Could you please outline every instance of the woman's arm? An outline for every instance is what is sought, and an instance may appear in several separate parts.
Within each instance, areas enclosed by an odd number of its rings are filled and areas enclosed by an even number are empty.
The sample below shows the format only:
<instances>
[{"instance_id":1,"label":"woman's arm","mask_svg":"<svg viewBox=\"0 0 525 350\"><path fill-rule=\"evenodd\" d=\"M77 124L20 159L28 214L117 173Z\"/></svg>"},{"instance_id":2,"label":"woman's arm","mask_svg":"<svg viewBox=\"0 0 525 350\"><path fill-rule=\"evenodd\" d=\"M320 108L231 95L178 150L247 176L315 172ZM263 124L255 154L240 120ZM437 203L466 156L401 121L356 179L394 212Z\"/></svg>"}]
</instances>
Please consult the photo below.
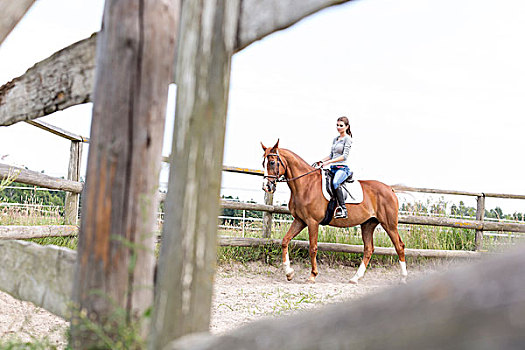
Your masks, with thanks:
<instances>
[{"instance_id":1,"label":"woman's arm","mask_svg":"<svg viewBox=\"0 0 525 350\"><path fill-rule=\"evenodd\" d=\"M345 159L344 155L340 156L339 156L333 159L326 159L322 160L322 164L320 165L326 165L337 162L344 161Z\"/></svg>"}]
</instances>

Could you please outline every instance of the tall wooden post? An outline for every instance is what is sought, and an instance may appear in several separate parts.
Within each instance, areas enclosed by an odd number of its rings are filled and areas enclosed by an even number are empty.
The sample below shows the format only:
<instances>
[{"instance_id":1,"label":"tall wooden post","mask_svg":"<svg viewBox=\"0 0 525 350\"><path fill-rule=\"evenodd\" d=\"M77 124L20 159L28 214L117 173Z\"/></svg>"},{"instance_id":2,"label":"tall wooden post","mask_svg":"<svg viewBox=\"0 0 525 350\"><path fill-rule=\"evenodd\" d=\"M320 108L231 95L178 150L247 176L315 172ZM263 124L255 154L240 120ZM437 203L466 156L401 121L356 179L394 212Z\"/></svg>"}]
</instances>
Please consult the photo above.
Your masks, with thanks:
<instances>
[{"instance_id":1,"label":"tall wooden post","mask_svg":"<svg viewBox=\"0 0 525 350\"><path fill-rule=\"evenodd\" d=\"M478 196L477 199L477 203L476 220L480 221L484 221L485 205L485 195L483 194L482 196ZM483 241L483 230L476 230L475 237L475 250L478 251L482 249Z\"/></svg>"},{"instance_id":2,"label":"tall wooden post","mask_svg":"<svg viewBox=\"0 0 525 350\"><path fill-rule=\"evenodd\" d=\"M0 1L0 45L7 36L29 9L36 0L18 0L16 1Z\"/></svg>"},{"instance_id":3,"label":"tall wooden post","mask_svg":"<svg viewBox=\"0 0 525 350\"><path fill-rule=\"evenodd\" d=\"M77 183L80 179L80 166L82 154L83 143L79 141L71 141L70 154L69 164L68 169L68 180L77 181ZM77 225L78 212L79 206L79 195L71 192L67 192L65 200L65 225Z\"/></svg>"},{"instance_id":4,"label":"tall wooden post","mask_svg":"<svg viewBox=\"0 0 525 350\"><path fill-rule=\"evenodd\" d=\"M182 2L180 38L176 68L177 96L175 123L171 160L169 185L166 202L166 212L158 270L150 349L161 349L172 340L189 333L209 330L212 292L217 250L217 218L220 207L220 188L231 59L234 49L240 4L239 0L197 0Z\"/></svg>"},{"instance_id":5,"label":"tall wooden post","mask_svg":"<svg viewBox=\"0 0 525 350\"><path fill-rule=\"evenodd\" d=\"M271 238L272 226L272 222L273 214L269 212L264 212L263 217L263 237L266 238ZM273 193L269 193L265 192L265 197L264 197L266 206L267 205L273 205Z\"/></svg>"},{"instance_id":6,"label":"tall wooden post","mask_svg":"<svg viewBox=\"0 0 525 350\"><path fill-rule=\"evenodd\" d=\"M106 324L117 308L125 311L127 322L140 315L152 305L153 297L154 246L155 242L154 231L163 134L168 88L173 72L178 15L178 0L157 1L153 0L130 1L106 0L102 29L97 41L97 67L95 81L93 114L89 157L85 191L83 197L82 214L73 300L78 308L95 323ZM93 348L98 346L95 332L85 327L75 317L72 321L72 347L77 348Z\"/></svg>"}]
</instances>

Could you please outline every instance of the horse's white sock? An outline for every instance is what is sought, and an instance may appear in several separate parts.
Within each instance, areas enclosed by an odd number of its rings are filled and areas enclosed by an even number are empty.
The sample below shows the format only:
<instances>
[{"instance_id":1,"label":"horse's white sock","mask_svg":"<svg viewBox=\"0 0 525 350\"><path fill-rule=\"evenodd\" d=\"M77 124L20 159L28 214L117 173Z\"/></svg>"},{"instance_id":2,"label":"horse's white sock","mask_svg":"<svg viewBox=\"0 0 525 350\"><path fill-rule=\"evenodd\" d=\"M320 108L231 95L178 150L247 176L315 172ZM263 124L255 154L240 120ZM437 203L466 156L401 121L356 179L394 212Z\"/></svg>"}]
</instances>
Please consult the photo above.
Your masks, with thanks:
<instances>
[{"instance_id":1,"label":"horse's white sock","mask_svg":"<svg viewBox=\"0 0 525 350\"><path fill-rule=\"evenodd\" d=\"M354 277L361 278L363 277L366 270L366 267L362 261Z\"/></svg>"},{"instance_id":2,"label":"horse's white sock","mask_svg":"<svg viewBox=\"0 0 525 350\"><path fill-rule=\"evenodd\" d=\"M285 261L283 263L283 267L286 274L287 275L293 272L294 270L290 267L290 263L288 253L286 255Z\"/></svg>"},{"instance_id":3,"label":"horse's white sock","mask_svg":"<svg viewBox=\"0 0 525 350\"><path fill-rule=\"evenodd\" d=\"M405 277L408 275L406 267L406 263L407 262L403 261L398 262L400 263L401 269L401 274L404 278Z\"/></svg>"},{"instance_id":4,"label":"horse's white sock","mask_svg":"<svg viewBox=\"0 0 525 350\"><path fill-rule=\"evenodd\" d=\"M351 282L353 283L357 283L358 280L362 277L363 277L366 270L366 267L364 263L362 261L357 271L353 277L351 278Z\"/></svg>"}]
</instances>

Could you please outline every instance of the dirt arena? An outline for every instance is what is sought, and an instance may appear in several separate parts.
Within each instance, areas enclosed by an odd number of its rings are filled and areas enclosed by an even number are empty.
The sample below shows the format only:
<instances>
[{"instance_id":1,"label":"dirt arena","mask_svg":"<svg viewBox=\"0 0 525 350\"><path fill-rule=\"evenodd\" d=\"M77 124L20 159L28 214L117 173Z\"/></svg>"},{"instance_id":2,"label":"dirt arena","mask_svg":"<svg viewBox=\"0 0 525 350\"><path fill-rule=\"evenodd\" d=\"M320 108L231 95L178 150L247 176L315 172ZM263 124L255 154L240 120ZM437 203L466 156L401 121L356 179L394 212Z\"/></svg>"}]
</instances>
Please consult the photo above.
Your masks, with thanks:
<instances>
[{"instance_id":1,"label":"dirt arena","mask_svg":"<svg viewBox=\"0 0 525 350\"><path fill-rule=\"evenodd\" d=\"M275 317L292 313L298 310L315 308L326 304L344 301L359 302L360 298L373 297L373 294L389 288L395 288L399 283L399 265L370 267L359 285L353 285L348 282L357 268L345 266L330 267L325 265L319 265L319 275L315 284L306 283L311 269L307 265L291 264L295 271L295 279L290 282L286 281L282 268L256 262L246 264L234 263L219 265L216 280L211 325L211 332L219 334L228 331L246 323L266 317ZM66 344L65 332L68 325L66 321L30 303L19 301L0 291L0 339L4 341L12 336L24 341L47 338L50 344L56 344L58 348L64 348ZM432 273L445 271L456 263L449 260L438 260L412 266L408 264L409 280L424 277Z\"/></svg>"}]
</instances>

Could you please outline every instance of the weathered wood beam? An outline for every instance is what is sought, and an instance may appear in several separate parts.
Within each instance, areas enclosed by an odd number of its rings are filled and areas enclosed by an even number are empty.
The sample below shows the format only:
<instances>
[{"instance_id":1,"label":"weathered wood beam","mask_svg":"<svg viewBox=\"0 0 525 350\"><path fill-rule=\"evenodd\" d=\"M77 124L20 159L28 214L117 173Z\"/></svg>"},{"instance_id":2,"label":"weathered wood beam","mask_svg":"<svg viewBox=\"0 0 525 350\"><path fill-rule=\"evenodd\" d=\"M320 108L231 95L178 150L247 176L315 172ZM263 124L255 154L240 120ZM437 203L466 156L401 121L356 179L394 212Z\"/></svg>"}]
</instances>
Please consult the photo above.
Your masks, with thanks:
<instances>
[{"instance_id":1,"label":"weathered wood beam","mask_svg":"<svg viewBox=\"0 0 525 350\"><path fill-rule=\"evenodd\" d=\"M219 199L231 62L235 46L240 0L221 1L217 0L183 1L176 71L185 73L177 75L177 97L173 143L171 157L170 177L166 202L166 213L157 273L156 291L151 334L150 349L161 349L173 339L192 332L209 330L214 274L217 251L217 218L220 207Z\"/></svg>"},{"instance_id":2,"label":"weathered wood beam","mask_svg":"<svg viewBox=\"0 0 525 350\"><path fill-rule=\"evenodd\" d=\"M405 249L405 256L431 258L478 258L482 256L480 252L452 250L413 249L412 249ZM219 246L251 247L256 246L273 245L279 247L283 244L281 240L273 239L238 237L233 237L221 236L219 239ZM354 245L335 243L330 243L318 242L318 251L338 252L363 254L363 245ZM379 255L398 256L394 248L376 246L373 253ZM289 243L292 248L309 249L309 241L293 240Z\"/></svg>"},{"instance_id":3,"label":"weathered wood beam","mask_svg":"<svg viewBox=\"0 0 525 350\"><path fill-rule=\"evenodd\" d=\"M6 226L0 226L0 240L25 239L52 237L61 237L76 236L78 233L78 227L70 225L53 225L31 226L8 225Z\"/></svg>"},{"instance_id":4,"label":"weathered wood beam","mask_svg":"<svg viewBox=\"0 0 525 350\"><path fill-rule=\"evenodd\" d=\"M496 222L492 222L475 220L470 220L456 219L444 217L437 217L417 216L399 215L399 223L404 224L410 224L423 225L438 226L459 228L480 230L487 231L523 232L525 233L525 224Z\"/></svg>"},{"instance_id":5,"label":"weathered wood beam","mask_svg":"<svg viewBox=\"0 0 525 350\"><path fill-rule=\"evenodd\" d=\"M78 135L45 122L38 120L28 120L27 123L49 132L50 132L56 135L72 141L77 141L82 142L89 143L89 138Z\"/></svg>"},{"instance_id":6,"label":"weathered wood beam","mask_svg":"<svg viewBox=\"0 0 525 350\"><path fill-rule=\"evenodd\" d=\"M45 60L37 64L20 77L0 87L0 126L33 119L44 116L71 106L92 101L92 93L94 81L96 34L93 36L67 47ZM321 9L348 1L349 0L264 0L243 0L240 9L240 19L238 25L236 42L234 44L234 52L238 52L253 42L259 40L276 31L289 27L303 18Z\"/></svg>"},{"instance_id":7,"label":"weathered wood beam","mask_svg":"<svg viewBox=\"0 0 525 350\"><path fill-rule=\"evenodd\" d=\"M76 306L85 311L90 319L101 326L110 320L117 307L125 311L127 320L136 320L153 304L153 277L155 262L155 228L158 203L158 179L161 162L161 152L169 84L172 75L179 14L179 0L153 0L134 1L106 0L102 28L97 43L97 60L90 148L85 190L83 197L81 227L79 235L78 256L73 296ZM72 337L71 344L73 348L97 348L101 345L93 340L94 331L72 322ZM141 335L145 336L148 324L142 323Z\"/></svg>"},{"instance_id":8,"label":"weathered wood beam","mask_svg":"<svg viewBox=\"0 0 525 350\"><path fill-rule=\"evenodd\" d=\"M513 199L525 199L525 195L511 194L492 193L484 193L482 194L486 197L498 198Z\"/></svg>"},{"instance_id":9,"label":"weathered wood beam","mask_svg":"<svg viewBox=\"0 0 525 350\"><path fill-rule=\"evenodd\" d=\"M93 35L91 38L80 41L57 52L47 59L36 64L23 75L0 87L0 126L7 126L22 121L26 121L38 118L72 106L92 101L91 96L93 87L96 39Z\"/></svg>"},{"instance_id":10,"label":"weathered wood beam","mask_svg":"<svg viewBox=\"0 0 525 350\"><path fill-rule=\"evenodd\" d=\"M477 192L472 192L452 190L435 189L425 188L419 188L397 185L395 185L390 187L392 187L396 193L403 192L414 192L425 193L444 194L453 195L476 196L480 196L484 194Z\"/></svg>"},{"instance_id":11,"label":"weathered wood beam","mask_svg":"<svg viewBox=\"0 0 525 350\"><path fill-rule=\"evenodd\" d=\"M69 318L70 296L73 284L73 276L76 256L76 252L66 248L54 246L43 246L35 243L20 241L0 241L0 289L18 299L28 301L64 318Z\"/></svg>"},{"instance_id":12,"label":"weathered wood beam","mask_svg":"<svg viewBox=\"0 0 525 350\"><path fill-rule=\"evenodd\" d=\"M227 166L223 166L223 171L238 173L242 173L246 174L262 176L264 175L264 171L263 170L259 170L244 168L235 167Z\"/></svg>"},{"instance_id":13,"label":"weathered wood beam","mask_svg":"<svg viewBox=\"0 0 525 350\"><path fill-rule=\"evenodd\" d=\"M238 31L238 40L236 44L236 51L239 51L256 41L261 39L276 31L288 28L302 19L323 9L331 6L347 2L349 0L267 0L263 1L257 0L241 0L241 13Z\"/></svg>"},{"instance_id":14,"label":"weathered wood beam","mask_svg":"<svg viewBox=\"0 0 525 350\"><path fill-rule=\"evenodd\" d=\"M72 181L53 177L37 172L16 167L0 163L0 180L12 176L14 177L13 181L36 186L52 189L62 190L77 193L81 193L84 185L80 182Z\"/></svg>"},{"instance_id":15,"label":"weathered wood beam","mask_svg":"<svg viewBox=\"0 0 525 350\"><path fill-rule=\"evenodd\" d=\"M240 202L225 200L221 200L221 207L226 209L249 210L255 210L274 213L291 214L289 209L287 207L271 205L264 204L250 203Z\"/></svg>"},{"instance_id":16,"label":"weathered wood beam","mask_svg":"<svg viewBox=\"0 0 525 350\"><path fill-rule=\"evenodd\" d=\"M185 337L169 345L166 349L177 350L201 349L225 350L248 349L252 350L281 349L301 349L305 350L330 349L447 349L451 348L466 349L517 349L523 347L525 318L525 250L522 246L519 250L458 269L412 282L405 286L399 286L356 302L341 303L287 317L266 319L246 325L221 336L212 336L208 334L198 334Z\"/></svg>"},{"instance_id":17,"label":"weathered wood beam","mask_svg":"<svg viewBox=\"0 0 525 350\"><path fill-rule=\"evenodd\" d=\"M33 4L36 0L0 0L0 46L5 39Z\"/></svg>"}]
</instances>

